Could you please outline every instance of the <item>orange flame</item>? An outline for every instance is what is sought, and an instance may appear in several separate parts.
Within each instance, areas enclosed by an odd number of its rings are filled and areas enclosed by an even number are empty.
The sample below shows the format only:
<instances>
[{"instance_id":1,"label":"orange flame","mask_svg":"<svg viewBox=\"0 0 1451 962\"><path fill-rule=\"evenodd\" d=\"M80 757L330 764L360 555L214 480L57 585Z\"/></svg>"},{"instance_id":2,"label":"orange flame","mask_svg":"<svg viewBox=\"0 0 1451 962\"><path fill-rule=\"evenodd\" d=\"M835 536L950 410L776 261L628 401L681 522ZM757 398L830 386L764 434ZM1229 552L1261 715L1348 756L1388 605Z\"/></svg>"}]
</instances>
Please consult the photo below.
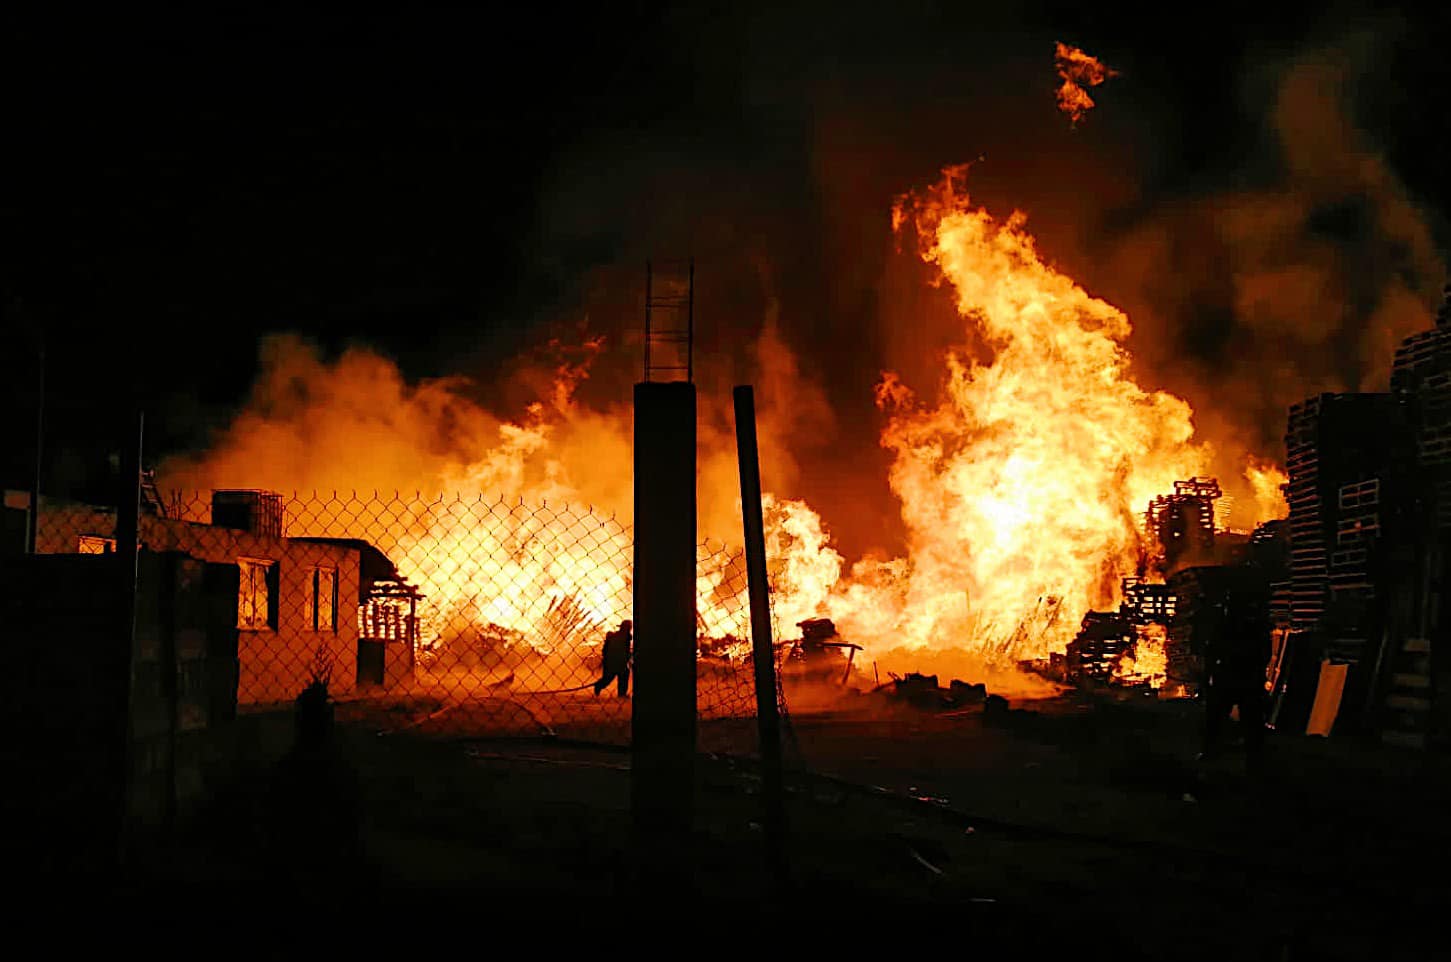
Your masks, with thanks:
<instances>
[{"instance_id":1,"label":"orange flame","mask_svg":"<svg viewBox=\"0 0 1451 962\"><path fill-rule=\"evenodd\" d=\"M1127 684L1147 684L1156 691L1163 686L1167 677L1167 630L1164 625L1152 623L1136 627L1137 637L1134 649L1124 654L1114 669L1115 680Z\"/></svg>"},{"instance_id":2,"label":"orange flame","mask_svg":"<svg viewBox=\"0 0 1451 962\"><path fill-rule=\"evenodd\" d=\"M605 630L631 615L631 417L629 407L588 408L576 396L604 342L586 337L577 348L551 344L552 362L523 369L515 378L533 399L517 418L502 419L471 400L462 379L405 383L392 363L365 349L352 349L330 364L296 337L276 337L263 342L262 371L250 403L207 454L170 460L158 472L167 489L250 487L303 493L303 504L319 504L294 520L294 534L363 538L386 552L403 578L423 589L419 643L433 652L455 644L515 649L582 664ZM785 628L818 614L843 564L816 514L803 503L767 495L763 510L777 621ZM716 509L702 519L702 534L720 547L702 555L698 581L698 611L702 638L740 642L718 648L728 654L749 650L749 611L744 568L739 545L738 481L733 471L702 476L702 500ZM785 449L768 405L760 418L763 449ZM734 461L734 443L712 435L705 438L706 459ZM766 338L759 349L776 368L786 364L783 345ZM347 491L364 491L354 503Z\"/></svg>"},{"instance_id":3,"label":"orange flame","mask_svg":"<svg viewBox=\"0 0 1451 962\"><path fill-rule=\"evenodd\" d=\"M890 646L969 649L989 663L1011 663L1065 649L1087 610L1112 608L1123 576L1134 574L1140 551L1139 517L1153 495L1171 489L1174 480L1201 474L1210 452L1194 442L1190 407L1168 393L1146 391L1133 380L1123 342L1131 330L1127 317L1042 261L1018 211L1004 222L973 206L962 189L967 167L955 167L928 193L899 200L893 221L915 226L924 260L935 265L956 291L958 312L994 352L986 362L951 352L940 401L926 405L895 375L887 372L878 387L878 404L892 415L881 440L896 456L889 476L910 535L910 555L905 561L863 563L828 604L845 633Z\"/></svg>"},{"instance_id":4,"label":"orange flame","mask_svg":"<svg viewBox=\"0 0 1451 962\"><path fill-rule=\"evenodd\" d=\"M1253 524L1287 518L1289 511L1283 488L1289 481L1287 474L1275 464L1251 458L1244 471L1244 477L1249 482L1253 496L1254 515Z\"/></svg>"},{"instance_id":5,"label":"orange flame","mask_svg":"<svg viewBox=\"0 0 1451 962\"><path fill-rule=\"evenodd\" d=\"M1099 85L1119 73L1080 49L1057 41L1055 45L1055 68L1062 82L1057 91L1058 109L1069 117L1072 124L1076 125L1096 104L1085 88Z\"/></svg>"},{"instance_id":6,"label":"orange flame","mask_svg":"<svg viewBox=\"0 0 1451 962\"><path fill-rule=\"evenodd\" d=\"M934 188L900 198L891 213L895 231L918 240L921 257L951 285L967 342L987 345L982 357L960 349L947 354L940 392L926 399L892 372L883 372L875 398L889 418L879 441L894 455L889 480L909 537L905 558L866 557L847 567L818 514L805 502L767 495L764 508L775 620L787 635L798 621L827 614L847 640L872 648L874 658L905 651L997 669L1065 650L1087 611L1113 609L1124 577L1139 574L1143 512L1153 497L1206 472L1211 451L1195 441L1191 408L1178 396L1142 388L1131 375L1128 317L1043 261L1021 211L1001 220L970 203L964 166L948 169ZM269 342L256 395L211 454L166 465L162 476L170 486L449 491L511 502L592 504L622 519L585 544L550 541L549 518L523 512L486 527L454 514L447 503L404 519L378 518L378 531L358 530L347 517L316 533L355 536L386 544L404 576L429 588L428 635L487 629L538 652L581 652L629 604L631 428L628 406L586 407L575 395L602 343L586 340L582 359L531 373L534 402L518 417L503 419L472 401L459 380L406 384L391 363L357 350L329 366L297 341ZM702 635L743 652L750 632L740 552L725 551L702 568L698 584ZM740 524L732 438L702 434L702 535L738 544ZM1120 673L1152 679L1162 675L1162 643L1148 636ZM765 337L760 345L783 384L799 380L784 347ZM762 443L786 460L788 423L762 418ZM1272 464L1253 464L1245 474L1257 497L1285 478Z\"/></svg>"}]
</instances>

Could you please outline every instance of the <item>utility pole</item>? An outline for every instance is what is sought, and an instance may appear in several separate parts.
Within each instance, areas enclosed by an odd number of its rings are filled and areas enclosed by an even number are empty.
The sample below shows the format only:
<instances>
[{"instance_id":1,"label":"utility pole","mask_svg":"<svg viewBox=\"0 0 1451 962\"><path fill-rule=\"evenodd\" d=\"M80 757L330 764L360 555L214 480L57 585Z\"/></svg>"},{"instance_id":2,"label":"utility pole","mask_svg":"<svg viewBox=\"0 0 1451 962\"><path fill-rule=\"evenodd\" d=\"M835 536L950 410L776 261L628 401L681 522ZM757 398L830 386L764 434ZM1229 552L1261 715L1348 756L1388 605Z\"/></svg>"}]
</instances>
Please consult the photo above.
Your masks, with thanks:
<instances>
[{"instance_id":1,"label":"utility pole","mask_svg":"<svg viewBox=\"0 0 1451 962\"><path fill-rule=\"evenodd\" d=\"M38 554L38 536L44 449L44 427L46 366L47 362L44 330L37 330L37 366L34 459L34 467L27 518L26 547L29 554Z\"/></svg>"}]
</instances>

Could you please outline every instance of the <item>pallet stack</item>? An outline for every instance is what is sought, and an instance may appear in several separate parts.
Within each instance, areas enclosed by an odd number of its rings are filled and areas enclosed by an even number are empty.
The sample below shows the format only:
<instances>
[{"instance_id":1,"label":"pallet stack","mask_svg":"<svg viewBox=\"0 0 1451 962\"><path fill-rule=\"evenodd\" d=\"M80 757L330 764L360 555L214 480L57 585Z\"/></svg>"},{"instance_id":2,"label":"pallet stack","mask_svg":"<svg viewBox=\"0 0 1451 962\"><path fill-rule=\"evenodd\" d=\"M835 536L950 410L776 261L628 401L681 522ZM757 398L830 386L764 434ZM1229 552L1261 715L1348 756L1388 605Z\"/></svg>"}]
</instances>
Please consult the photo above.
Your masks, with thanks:
<instances>
[{"instance_id":1,"label":"pallet stack","mask_svg":"<svg viewBox=\"0 0 1451 962\"><path fill-rule=\"evenodd\" d=\"M1307 712L1315 675L1322 660L1351 666L1337 724L1356 725L1370 720L1389 627L1386 589L1398 543L1407 533L1406 504L1413 504L1408 424L1409 406L1404 397L1391 393L1321 394L1291 408L1286 436L1289 514L1289 646L1296 661L1294 707L1286 717L1294 719Z\"/></svg>"},{"instance_id":2,"label":"pallet stack","mask_svg":"<svg viewBox=\"0 0 1451 962\"><path fill-rule=\"evenodd\" d=\"M1288 485L1286 494L1289 507L1290 550L1289 621L1292 635L1309 635L1319 624L1325 608L1328 573L1326 542L1322 512L1324 501L1320 464L1322 408L1333 395L1322 395L1291 406L1286 437Z\"/></svg>"},{"instance_id":3,"label":"pallet stack","mask_svg":"<svg viewBox=\"0 0 1451 962\"><path fill-rule=\"evenodd\" d=\"M1414 469L1418 483L1407 535L1402 542L1392 586L1395 630L1391 633L1381 706L1381 738L1389 743L1421 748L1432 738L1451 731L1451 699L1436 700L1435 691L1451 689L1451 675L1446 668L1447 631L1439 616L1445 561L1451 541L1451 289L1450 285L1433 329L1407 337L1395 354L1391 382L1392 391L1407 402L1412 415Z\"/></svg>"},{"instance_id":4,"label":"pallet stack","mask_svg":"<svg viewBox=\"0 0 1451 962\"><path fill-rule=\"evenodd\" d=\"M1184 564L1208 562L1214 555L1216 530L1216 503L1222 494L1216 478L1195 478L1175 482L1174 494L1156 496L1145 513L1145 532L1160 548L1163 571L1170 572Z\"/></svg>"},{"instance_id":5,"label":"pallet stack","mask_svg":"<svg viewBox=\"0 0 1451 962\"><path fill-rule=\"evenodd\" d=\"M1176 606L1176 596L1167 584L1147 583L1142 578L1130 577L1121 581L1123 599L1120 605L1121 611L1134 626L1155 623L1167 625L1173 620Z\"/></svg>"},{"instance_id":6,"label":"pallet stack","mask_svg":"<svg viewBox=\"0 0 1451 962\"><path fill-rule=\"evenodd\" d=\"M1090 680L1106 684L1112 682L1115 668L1125 654L1132 651L1137 641L1137 634L1134 627L1122 613L1090 611L1085 615L1079 633L1067 647L1066 672L1071 680Z\"/></svg>"},{"instance_id":7,"label":"pallet stack","mask_svg":"<svg viewBox=\"0 0 1451 962\"><path fill-rule=\"evenodd\" d=\"M1233 573L1228 566L1206 565L1182 569L1169 577L1167 586L1176 598L1175 614L1169 624L1166 649L1168 682L1172 685L1181 685L1190 693L1196 693L1202 686L1206 667L1205 659L1208 642L1220 628L1221 608Z\"/></svg>"}]
</instances>

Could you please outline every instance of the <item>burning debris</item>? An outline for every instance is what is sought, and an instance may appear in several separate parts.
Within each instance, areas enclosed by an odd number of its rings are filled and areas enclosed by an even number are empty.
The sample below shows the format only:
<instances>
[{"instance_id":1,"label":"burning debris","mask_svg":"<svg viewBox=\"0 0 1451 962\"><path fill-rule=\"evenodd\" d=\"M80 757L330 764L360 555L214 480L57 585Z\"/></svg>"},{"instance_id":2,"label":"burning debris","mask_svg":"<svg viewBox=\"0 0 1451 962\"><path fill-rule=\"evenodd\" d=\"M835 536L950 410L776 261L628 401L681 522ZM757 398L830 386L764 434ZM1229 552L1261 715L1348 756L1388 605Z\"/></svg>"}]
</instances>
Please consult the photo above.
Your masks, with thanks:
<instances>
[{"instance_id":1,"label":"burning debris","mask_svg":"<svg viewBox=\"0 0 1451 962\"><path fill-rule=\"evenodd\" d=\"M1005 704L1005 699L989 693L984 683L971 683L953 679L946 688L940 686L939 676L913 672L903 676L892 675L892 680L876 689L894 701L922 711L937 713L958 711L978 707L986 708L994 699Z\"/></svg>"},{"instance_id":2,"label":"burning debris","mask_svg":"<svg viewBox=\"0 0 1451 962\"><path fill-rule=\"evenodd\" d=\"M806 679L821 681L834 681L844 685L850 676L856 652L861 650L861 646L841 640L831 619L817 618L799 622L797 626L801 631L801 637L792 647L787 659L787 671L795 669L795 673Z\"/></svg>"},{"instance_id":3,"label":"burning debris","mask_svg":"<svg viewBox=\"0 0 1451 962\"><path fill-rule=\"evenodd\" d=\"M1146 513L1145 526L1157 556L1152 560L1160 570L1168 572L1196 560L1207 560L1213 556L1216 544L1216 504L1223 494L1216 478L1196 478L1185 481L1175 481L1173 495L1159 495L1152 500Z\"/></svg>"},{"instance_id":4,"label":"burning debris","mask_svg":"<svg viewBox=\"0 0 1451 962\"><path fill-rule=\"evenodd\" d=\"M1097 86L1120 74L1080 49L1057 41L1055 45L1055 68L1062 82L1057 92L1057 104L1060 111L1069 117L1071 124L1075 126L1096 104L1084 88Z\"/></svg>"}]
</instances>

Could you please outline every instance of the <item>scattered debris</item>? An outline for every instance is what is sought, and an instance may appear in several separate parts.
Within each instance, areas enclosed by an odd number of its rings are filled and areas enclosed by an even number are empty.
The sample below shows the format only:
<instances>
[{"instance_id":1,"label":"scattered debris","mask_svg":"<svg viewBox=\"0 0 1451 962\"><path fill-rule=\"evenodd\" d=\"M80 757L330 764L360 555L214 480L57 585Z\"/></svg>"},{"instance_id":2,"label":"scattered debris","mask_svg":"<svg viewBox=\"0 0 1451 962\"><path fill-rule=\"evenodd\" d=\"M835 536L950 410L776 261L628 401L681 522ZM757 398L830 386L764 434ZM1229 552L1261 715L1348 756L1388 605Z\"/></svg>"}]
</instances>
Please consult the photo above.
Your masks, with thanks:
<instances>
[{"instance_id":1,"label":"scattered debris","mask_svg":"<svg viewBox=\"0 0 1451 962\"><path fill-rule=\"evenodd\" d=\"M908 851L914 860L932 872L939 877L945 877L945 872L924 858L913 848L909 847Z\"/></svg>"},{"instance_id":2,"label":"scattered debris","mask_svg":"<svg viewBox=\"0 0 1451 962\"><path fill-rule=\"evenodd\" d=\"M787 656L786 668L805 677L826 680L834 678L839 684L846 684L850 677L855 653L861 649L860 645L842 641L833 622L825 617L798 621L797 626L802 632L801 638L791 648Z\"/></svg>"},{"instance_id":3,"label":"scattered debris","mask_svg":"<svg viewBox=\"0 0 1451 962\"><path fill-rule=\"evenodd\" d=\"M941 687L938 675L925 675L914 672L903 676L891 674L892 681L880 686L874 690L919 710L952 715L975 713L978 708L986 706L993 698L1001 698L988 693L984 684L953 679L946 688Z\"/></svg>"}]
</instances>

